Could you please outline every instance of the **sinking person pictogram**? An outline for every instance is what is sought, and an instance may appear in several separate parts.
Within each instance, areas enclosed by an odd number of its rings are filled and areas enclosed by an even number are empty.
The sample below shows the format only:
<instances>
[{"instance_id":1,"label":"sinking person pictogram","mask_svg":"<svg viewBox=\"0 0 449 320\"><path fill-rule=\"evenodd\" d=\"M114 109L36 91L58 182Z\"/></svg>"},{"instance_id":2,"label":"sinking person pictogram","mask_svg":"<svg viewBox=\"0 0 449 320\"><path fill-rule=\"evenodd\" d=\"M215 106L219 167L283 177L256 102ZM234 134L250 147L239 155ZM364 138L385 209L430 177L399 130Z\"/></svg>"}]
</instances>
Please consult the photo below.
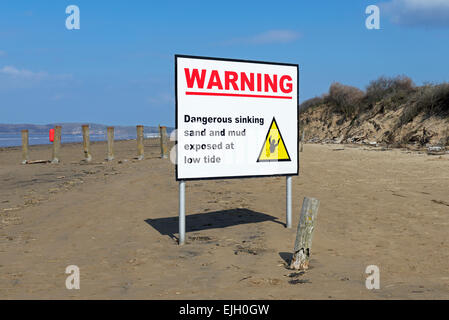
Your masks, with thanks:
<instances>
[{"instance_id":1,"label":"sinking person pictogram","mask_svg":"<svg viewBox=\"0 0 449 320\"><path fill-rule=\"evenodd\" d=\"M276 121L274 117L271 123L257 161L257 162L274 161L272 162L281 161L291 161L290 157L279 129Z\"/></svg>"}]
</instances>

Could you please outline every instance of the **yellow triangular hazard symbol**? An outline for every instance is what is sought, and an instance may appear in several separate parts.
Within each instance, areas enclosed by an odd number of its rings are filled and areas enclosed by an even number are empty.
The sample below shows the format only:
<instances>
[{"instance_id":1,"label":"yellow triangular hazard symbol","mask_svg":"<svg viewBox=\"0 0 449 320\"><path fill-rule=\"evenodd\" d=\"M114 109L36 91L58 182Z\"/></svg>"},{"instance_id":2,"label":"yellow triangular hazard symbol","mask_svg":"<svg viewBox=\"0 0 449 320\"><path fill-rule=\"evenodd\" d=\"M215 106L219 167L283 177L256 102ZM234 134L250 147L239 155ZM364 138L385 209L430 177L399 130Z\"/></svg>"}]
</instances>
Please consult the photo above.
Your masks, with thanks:
<instances>
[{"instance_id":1,"label":"yellow triangular hazard symbol","mask_svg":"<svg viewBox=\"0 0 449 320\"><path fill-rule=\"evenodd\" d=\"M272 161L291 161L290 157L279 129L276 121L274 116L270 126L263 145L257 161L257 162Z\"/></svg>"}]
</instances>

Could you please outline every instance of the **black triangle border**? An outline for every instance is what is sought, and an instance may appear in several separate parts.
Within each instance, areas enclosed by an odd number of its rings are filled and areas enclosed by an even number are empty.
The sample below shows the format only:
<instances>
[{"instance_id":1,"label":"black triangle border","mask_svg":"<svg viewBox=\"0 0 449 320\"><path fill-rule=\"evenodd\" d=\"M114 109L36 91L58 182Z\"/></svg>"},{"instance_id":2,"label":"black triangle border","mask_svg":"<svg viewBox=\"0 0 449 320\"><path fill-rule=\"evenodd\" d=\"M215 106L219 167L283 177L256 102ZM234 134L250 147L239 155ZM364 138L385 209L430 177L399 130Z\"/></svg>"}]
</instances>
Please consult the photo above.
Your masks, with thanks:
<instances>
[{"instance_id":1,"label":"black triangle border","mask_svg":"<svg viewBox=\"0 0 449 320\"><path fill-rule=\"evenodd\" d=\"M267 134L264 141L262 145L262 147L256 162L276 162L287 161L291 161L291 158L289 154L288 149L282 136L280 128L274 117L273 118L273 119L269 126ZM264 147L270 132L273 123L275 123L279 133L279 135L282 141L288 156L288 159L266 160L260 160L261 155L264 150Z\"/></svg>"}]
</instances>

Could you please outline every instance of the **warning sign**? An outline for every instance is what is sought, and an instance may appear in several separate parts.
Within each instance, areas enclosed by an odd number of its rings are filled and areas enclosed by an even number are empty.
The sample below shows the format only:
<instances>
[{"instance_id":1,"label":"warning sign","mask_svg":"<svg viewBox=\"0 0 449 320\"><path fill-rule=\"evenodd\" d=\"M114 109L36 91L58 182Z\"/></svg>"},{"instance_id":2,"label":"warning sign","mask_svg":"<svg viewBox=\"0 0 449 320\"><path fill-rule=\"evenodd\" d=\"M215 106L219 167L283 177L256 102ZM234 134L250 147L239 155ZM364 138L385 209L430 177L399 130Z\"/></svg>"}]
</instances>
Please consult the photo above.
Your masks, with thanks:
<instances>
[{"instance_id":1,"label":"warning sign","mask_svg":"<svg viewBox=\"0 0 449 320\"><path fill-rule=\"evenodd\" d=\"M297 175L299 170L298 145L298 65L294 64L175 55L175 72L177 152L176 180L206 179L282 175Z\"/></svg>"},{"instance_id":2,"label":"warning sign","mask_svg":"<svg viewBox=\"0 0 449 320\"><path fill-rule=\"evenodd\" d=\"M259 156L256 162L265 161L291 161L291 160L286 147L280 131L276 122L275 118L273 118L269 129L266 136L265 141L263 145Z\"/></svg>"}]
</instances>

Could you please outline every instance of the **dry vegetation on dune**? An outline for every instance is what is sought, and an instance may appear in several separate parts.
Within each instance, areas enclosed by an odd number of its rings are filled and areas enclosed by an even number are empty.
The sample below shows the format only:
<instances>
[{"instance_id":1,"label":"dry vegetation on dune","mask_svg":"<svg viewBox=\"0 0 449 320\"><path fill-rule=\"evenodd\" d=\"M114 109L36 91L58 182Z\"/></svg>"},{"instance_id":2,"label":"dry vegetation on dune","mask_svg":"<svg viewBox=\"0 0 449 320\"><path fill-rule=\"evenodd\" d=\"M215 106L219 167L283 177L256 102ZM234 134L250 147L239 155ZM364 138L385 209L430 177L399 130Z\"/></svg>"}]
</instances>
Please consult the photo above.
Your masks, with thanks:
<instances>
[{"instance_id":1,"label":"dry vegetation on dune","mask_svg":"<svg viewBox=\"0 0 449 320\"><path fill-rule=\"evenodd\" d=\"M416 86L411 79L405 76L398 76L393 78L383 77L371 81L364 91L354 87L337 83L332 84L327 94L307 100L300 105L300 116L301 124L305 129L307 140L343 142L370 142L385 143L391 145L415 144L423 146L430 145L449 146L449 83L433 84L426 84L422 86Z\"/></svg>"}]
</instances>

